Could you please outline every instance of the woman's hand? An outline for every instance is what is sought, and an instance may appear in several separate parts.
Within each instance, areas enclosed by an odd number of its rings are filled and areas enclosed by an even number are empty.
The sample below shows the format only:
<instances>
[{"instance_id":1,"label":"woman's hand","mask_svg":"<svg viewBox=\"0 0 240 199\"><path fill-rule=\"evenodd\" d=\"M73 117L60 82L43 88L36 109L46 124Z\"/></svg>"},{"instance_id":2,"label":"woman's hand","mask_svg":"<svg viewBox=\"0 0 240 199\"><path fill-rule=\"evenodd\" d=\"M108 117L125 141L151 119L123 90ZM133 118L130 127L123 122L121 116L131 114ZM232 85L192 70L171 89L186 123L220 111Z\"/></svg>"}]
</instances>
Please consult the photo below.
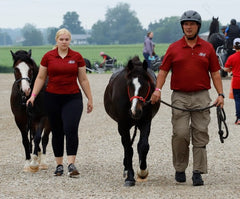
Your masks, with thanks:
<instances>
[{"instance_id":1,"label":"woman's hand","mask_svg":"<svg viewBox=\"0 0 240 199\"><path fill-rule=\"evenodd\" d=\"M87 107L87 113L88 113L92 112L93 108L93 105L92 100L88 100Z\"/></svg>"},{"instance_id":2,"label":"woman's hand","mask_svg":"<svg viewBox=\"0 0 240 199\"><path fill-rule=\"evenodd\" d=\"M30 102L33 106L34 104L34 103L36 96L32 95L31 96L27 101L26 104L27 107Z\"/></svg>"}]
</instances>

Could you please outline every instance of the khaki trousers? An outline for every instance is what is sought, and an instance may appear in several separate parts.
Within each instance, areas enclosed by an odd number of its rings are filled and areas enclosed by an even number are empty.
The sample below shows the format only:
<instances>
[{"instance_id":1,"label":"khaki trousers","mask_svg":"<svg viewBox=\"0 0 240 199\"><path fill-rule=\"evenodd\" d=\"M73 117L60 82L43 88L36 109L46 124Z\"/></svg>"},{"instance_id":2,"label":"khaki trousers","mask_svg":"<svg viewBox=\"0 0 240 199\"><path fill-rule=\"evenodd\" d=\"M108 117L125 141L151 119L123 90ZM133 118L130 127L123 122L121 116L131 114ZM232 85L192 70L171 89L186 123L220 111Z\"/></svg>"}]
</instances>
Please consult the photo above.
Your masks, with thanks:
<instances>
[{"instance_id":1,"label":"khaki trousers","mask_svg":"<svg viewBox=\"0 0 240 199\"><path fill-rule=\"evenodd\" d=\"M172 109L172 123L173 129L172 142L173 164L176 171L180 172L185 171L188 165L189 161L189 150L190 140L192 141L193 149L193 170L197 170L203 173L207 173L207 157L206 146L209 142L208 127L210 120L210 109L204 111L198 112L191 112L183 111ZM172 96L172 105L176 106L180 108L189 109L203 108L209 106L211 101L208 90L202 90L204 91L192 92L185 92L173 91Z\"/></svg>"}]
</instances>

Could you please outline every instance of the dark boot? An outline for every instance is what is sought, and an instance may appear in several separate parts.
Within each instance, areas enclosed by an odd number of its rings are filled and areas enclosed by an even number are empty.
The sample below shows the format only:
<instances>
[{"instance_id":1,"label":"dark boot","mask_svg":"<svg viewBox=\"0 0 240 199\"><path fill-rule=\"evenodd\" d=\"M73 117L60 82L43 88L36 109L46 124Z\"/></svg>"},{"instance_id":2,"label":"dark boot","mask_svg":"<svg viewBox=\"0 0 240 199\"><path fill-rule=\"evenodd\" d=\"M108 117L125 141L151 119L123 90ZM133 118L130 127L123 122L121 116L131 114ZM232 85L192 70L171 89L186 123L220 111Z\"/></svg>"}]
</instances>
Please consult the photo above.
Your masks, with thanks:
<instances>
[{"instance_id":1,"label":"dark boot","mask_svg":"<svg viewBox=\"0 0 240 199\"><path fill-rule=\"evenodd\" d=\"M194 172L193 170L192 182L193 180L193 186L199 186L204 185L204 181L202 179L201 173L199 171L195 170Z\"/></svg>"},{"instance_id":2,"label":"dark boot","mask_svg":"<svg viewBox=\"0 0 240 199\"><path fill-rule=\"evenodd\" d=\"M180 172L176 171L175 175L175 179L176 181L181 183L186 182L186 176L185 172Z\"/></svg>"}]
</instances>

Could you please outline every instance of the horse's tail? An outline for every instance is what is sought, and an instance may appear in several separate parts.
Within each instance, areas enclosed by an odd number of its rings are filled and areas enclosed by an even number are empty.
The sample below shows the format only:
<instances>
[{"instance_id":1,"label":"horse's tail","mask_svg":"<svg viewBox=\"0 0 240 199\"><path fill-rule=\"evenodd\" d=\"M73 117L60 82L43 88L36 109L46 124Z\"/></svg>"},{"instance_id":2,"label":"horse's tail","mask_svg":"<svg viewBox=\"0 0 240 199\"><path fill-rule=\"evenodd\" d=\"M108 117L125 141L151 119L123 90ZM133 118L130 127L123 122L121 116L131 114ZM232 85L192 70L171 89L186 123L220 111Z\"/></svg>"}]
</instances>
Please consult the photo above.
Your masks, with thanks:
<instances>
[{"instance_id":1,"label":"horse's tail","mask_svg":"<svg viewBox=\"0 0 240 199\"><path fill-rule=\"evenodd\" d=\"M137 130L137 125L135 125L134 132L133 136L131 140L131 146L132 146L136 136Z\"/></svg>"}]
</instances>

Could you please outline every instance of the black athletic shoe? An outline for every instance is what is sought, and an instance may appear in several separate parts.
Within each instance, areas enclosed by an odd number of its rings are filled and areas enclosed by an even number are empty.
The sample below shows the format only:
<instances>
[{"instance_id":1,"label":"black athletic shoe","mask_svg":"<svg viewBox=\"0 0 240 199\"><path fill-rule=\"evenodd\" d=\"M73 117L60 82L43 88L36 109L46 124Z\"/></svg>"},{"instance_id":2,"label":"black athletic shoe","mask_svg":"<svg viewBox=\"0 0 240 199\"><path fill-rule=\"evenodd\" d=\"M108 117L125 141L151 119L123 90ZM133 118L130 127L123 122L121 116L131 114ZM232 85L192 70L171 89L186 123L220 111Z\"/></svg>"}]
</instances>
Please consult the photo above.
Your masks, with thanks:
<instances>
[{"instance_id":1,"label":"black athletic shoe","mask_svg":"<svg viewBox=\"0 0 240 199\"><path fill-rule=\"evenodd\" d=\"M193 186L200 186L204 185L204 181L202 179L201 173L198 171L193 171L192 182L193 180Z\"/></svg>"},{"instance_id":2,"label":"black athletic shoe","mask_svg":"<svg viewBox=\"0 0 240 199\"><path fill-rule=\"evenodd\" d=\"M176 181L181 183L186 182L186 176L185 172L178 172L176 171L175 175L175 179Z\"/></svg>"},{"instance_id":3,"label":"black athletic shoe","mask_svg":"<svg viewBox=\"0 0 240 199\"><path fill-rule=\"evenodd\" d=\"M64 170L63 169L63 165L58 165L56 168L55 173L54 171L54 176L59 176L63 175Z\"/></svg>"},{"instance_id":4,"label":"black athletic shoe","mask_svg":"<svg viewBox=\"0 0 240 199\"><path fill-rule=\"evenodd\" d=\"M72 164L68 165L68 175L71 177L78 177L79 173L74 164L70 163Z\"/></svg>"}]
</instances>

